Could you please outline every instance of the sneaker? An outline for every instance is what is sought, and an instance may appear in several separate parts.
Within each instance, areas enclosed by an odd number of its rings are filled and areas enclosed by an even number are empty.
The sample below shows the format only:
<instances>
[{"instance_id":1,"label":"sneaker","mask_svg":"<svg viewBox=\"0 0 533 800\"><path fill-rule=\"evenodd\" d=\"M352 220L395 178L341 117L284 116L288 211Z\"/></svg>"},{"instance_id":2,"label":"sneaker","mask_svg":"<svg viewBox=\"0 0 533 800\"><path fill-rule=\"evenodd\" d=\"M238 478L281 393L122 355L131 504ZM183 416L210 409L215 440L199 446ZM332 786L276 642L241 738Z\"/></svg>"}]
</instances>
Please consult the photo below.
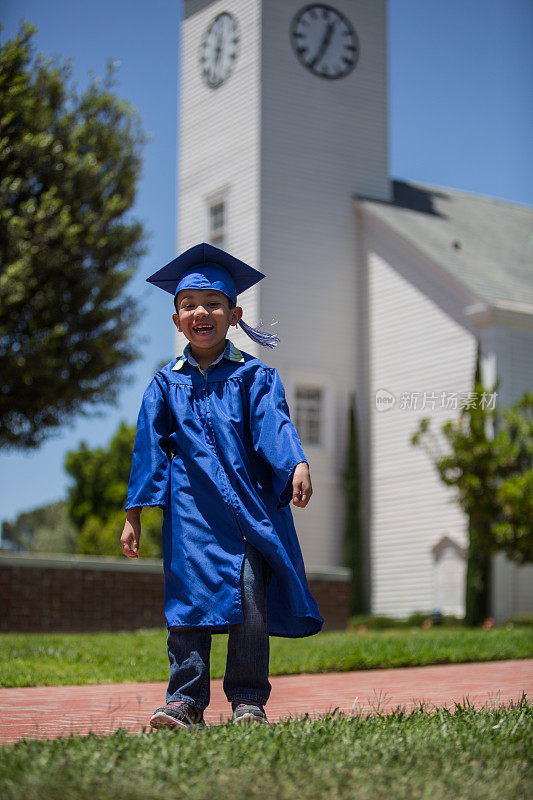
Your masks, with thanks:
<instances>
[{"instance_id":1,"label":"sneaker","mask_svg":"<svg viewBox=\"0 0 533 800\"><path fill-rule=\"evenodd\" d=\"M207 727L203 717L203 711L186 702L171 702L171 703L157 709L153 714L150 720L150 724L152 728L181 728L194 729Z\"/></svg>"},{"instance_id":2,"label":"sneaker","mask_svg":"<svg viewBox=\"0 0 533 800\"><path fill-rule=\"evenodd\" d=\"M233 714L232 717L232 722L237 723L257 722L269 724L263 706L252 702L240 701L232 703Z\"/></svg>"}]
</instances>

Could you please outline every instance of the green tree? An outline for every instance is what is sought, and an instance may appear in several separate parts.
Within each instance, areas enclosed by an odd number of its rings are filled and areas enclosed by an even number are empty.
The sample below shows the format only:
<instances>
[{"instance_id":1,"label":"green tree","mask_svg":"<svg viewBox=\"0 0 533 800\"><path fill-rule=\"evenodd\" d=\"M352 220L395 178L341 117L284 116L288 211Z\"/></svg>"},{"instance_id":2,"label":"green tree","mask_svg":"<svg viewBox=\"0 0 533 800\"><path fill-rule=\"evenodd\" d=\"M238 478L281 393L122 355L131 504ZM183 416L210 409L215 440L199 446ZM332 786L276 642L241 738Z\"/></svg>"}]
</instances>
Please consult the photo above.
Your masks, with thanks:
<instances>
[{"instance_id":1,"label":"green tree","mask_svg":"<svg viewBox=\"0 0 533 800\"><path fill-rule=\"evenodd\" d=\"M502 480L497 489L496 497L499 513L493 529L496 546L518 564L533 562L533 393L524 393L520 401L505 413L505 425L501 427L497 440L501 453L501 460L509 466L510 474Z\"/></svg>"},{"instance_id":2,"label":"green tree","mask_svg":"<svg viewBox=\"0 0 533 800\"><path fill-rule=\"evenodd\" d=\"M511 409L501 412L496 404L491 406L489 395L495 392L499 385L498 379L490 392L482 384L480 374L480 350L478 345L472 403L463 406L458 421L449 421L440 428L449 446L449 453L443 454L437 439L430 430L430 420L424 417L410 440L414 445L423 444L444 483L457 488L459 503L467 515L469 539L466 586L465 621L469 624L478 624L490 614L491 556L500 550L520 563L531 558L533 547L533 521L531 500L522 496L521 491L531 485L531 471L533 467L533 395L527 394Z\"/></svg>"},{"instance_id":3,"label":"green tree","mask_svg":"<svg viewBox=\"0 0 533 800\"><path fill-rule=\"evenodd\" d=\"M68 491L68 502L69 514L79 533L77 551L82 554L121 555L120 537L125 519L124 509L136 428L122 423L106 448L89 448L85 442L81 443L78 450L67 453L65 467L73 482ZM142 534L140 555L147 557L162 557L162 514L159 508L144 508L142 515Z\"/></svg>"},{"instance_id":4,"label":"green tree","mask_svg":"<svg viewBox=\"0 0 533 800\"><path fill-rule=\"evenodd\" d=\"M343 558L344 565L352 570L352 574L350 586L350 614L362 613L366 611L363 587L364 571L362 540L360 482L360 473L356 416L356 396L352 396L350 403L348 437L343 481L345 497L345 516L343 544L344 549Z\"/></svg>"},{"instance_id":5,"label":"green tree","mask_svg":"<svg viewBox=\"0 0 533 800\"><path fill-rule=\"evenodd\" d=\"M94 79L81 95L71 84L71 66L36 56L31 42L35 29L25 23L15 38L0 43L0 357L3 369L0 382L0 447L36 448L54 429L97 403L115 401L123 368L139 355L130 343L130 331L137 317L135 303L123 292L143 251L144 232L141 223L124 217L134 202L141 165L140 151L145 139L136 110L113 93L114 75L110 65L103 80Z\"/></svg>"},{"instance_id":6,"label":"green tree","mask_svg":"<svg viewBox=\"0 0 533 800\"><path fill-rule=\"evenodd\" d=\"M9 548L20 551L46 553L72 553L76 552L77 531L68 515L67 505L66 501L59 501L18 515L14 522L3 521L2 526L2 543L7 544Z\"/></svg>"}]
</instances>

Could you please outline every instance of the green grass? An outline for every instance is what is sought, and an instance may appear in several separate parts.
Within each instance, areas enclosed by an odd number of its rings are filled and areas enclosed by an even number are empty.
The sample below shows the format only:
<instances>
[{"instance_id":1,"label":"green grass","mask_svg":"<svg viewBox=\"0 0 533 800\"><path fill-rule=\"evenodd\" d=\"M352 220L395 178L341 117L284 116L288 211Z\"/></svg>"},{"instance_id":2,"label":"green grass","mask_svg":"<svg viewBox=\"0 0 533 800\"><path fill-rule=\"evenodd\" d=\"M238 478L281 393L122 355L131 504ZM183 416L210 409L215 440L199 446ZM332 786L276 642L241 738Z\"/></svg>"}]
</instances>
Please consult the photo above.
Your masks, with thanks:
<instances>
[{"instance_id":1,"label":"green grass","mask_svg":"<svg viewBox=\"0 0 533 800\"><path fill-rule=\"evenodd\" d=\"M426 800L525 800L533 795L533 781L530 766L532 756L533 706L524 696L520 701L477 711L466 702L455 706L454 713L443 708L430 713L422 705L410 713L400 708L388 715L375 713L367 717L333 712L313 720L305 714L270 726L238 727L228 723L196 731L161 730L156 733L129 734L123 729L110 736L69 737L48 741L23 741L0 748L0 795L3 800L19 800L24 797L42 800L143 800L156 797L161 800L186 797L190 800L237 800L242 797L278 800Z\"/></svg>"},{"instance_id":2,"label":"green grass","mask_svg":"<svg viewBox=\"0 0 533 800\"><path fill-rule=\"evenodd\" d=\"M315 636L296 639L270 637L270 674L274 675L336 671L525 658L533 656L533 628L516 626L511 629L434 628L427 630L352 631L323 632ZM130 632L63 634L32 634L12 633L0 634L0 685L6 687L80 684L135 681L168 681L168 664L165 629ZM212 639L211 678L222 678L224 674L227 648L227 635L214 635Z\"/></svg>"}]
</instances>

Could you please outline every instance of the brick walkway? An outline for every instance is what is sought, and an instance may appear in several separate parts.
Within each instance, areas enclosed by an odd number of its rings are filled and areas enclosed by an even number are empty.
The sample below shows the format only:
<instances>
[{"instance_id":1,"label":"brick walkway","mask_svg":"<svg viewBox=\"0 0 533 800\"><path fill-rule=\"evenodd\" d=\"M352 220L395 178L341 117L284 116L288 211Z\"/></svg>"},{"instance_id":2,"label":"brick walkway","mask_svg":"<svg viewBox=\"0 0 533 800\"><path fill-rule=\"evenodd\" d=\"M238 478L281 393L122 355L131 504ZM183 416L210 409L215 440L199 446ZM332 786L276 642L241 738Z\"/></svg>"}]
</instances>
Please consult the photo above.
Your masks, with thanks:
<instances>
[{"instance_id":1,"label":"brick walkway","mask_svg":"<svg viewBox=\"0 0 533 800\"><path fill-rule=\"evenodd\" d=\"M388 711L400 705L410 709L423 699L431 706L453 708L453 702L468 698L477 708L519 699L524 690L530 699L533 695L533 659L521 660L337 673L270 676L272 690L266 709L270 722L307 713L313 718L337 707L346 713L368 713L378 709ZM124 726L133 732L149 729L149 719L154 709L164 703L166 683L132 683L79 686L17 688L0 689L0 742L11 742L23 738L50 738L88 733L109 734ZM207 725L228 721L231 708L226 700L220 679L211 681L211 702L204 715Z\"/></svg>"}]
</instances>

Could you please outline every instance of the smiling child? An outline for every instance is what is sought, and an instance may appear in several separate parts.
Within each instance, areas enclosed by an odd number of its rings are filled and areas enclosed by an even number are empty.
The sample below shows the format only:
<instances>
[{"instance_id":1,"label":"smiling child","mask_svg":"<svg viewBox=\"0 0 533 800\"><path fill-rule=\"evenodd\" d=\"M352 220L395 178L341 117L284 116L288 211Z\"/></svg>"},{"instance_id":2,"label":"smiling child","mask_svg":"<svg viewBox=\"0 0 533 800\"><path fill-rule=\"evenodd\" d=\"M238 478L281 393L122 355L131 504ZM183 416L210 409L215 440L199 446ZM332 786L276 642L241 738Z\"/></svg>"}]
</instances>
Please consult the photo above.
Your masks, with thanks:
<instances>
[{"instance_id":1,"label":"smiling child","mask_svg":"<svg viewBox=\"0 0 533 800\"><path fill-rule=\"evenodd\" d=\"M163 507L164 606L170 674L165 705L157 709L150 720L152 727L204 727L203 712L210 701L210 651L212 633L229 633L223 690L232 706L233 722L267 721L264 707L269 697L269 636L302 637L318 633L324 623L307 583L304 564L289 504L304 508L313 494L308 463L290 416L280 375L257 358L240 350L226 337L230 326L239 326L254 341L269 347L277 346L278 338L246 325L236 295L264 278L264 274L216 247L203 243L187 250L147 280L174 295L175 312L172 320L188 341L183 354L157 372L144 394L138 420L126 506L126 521L121 539L124 554L132 559L139 556L142 506Z\"/></svg>"}]
</instances>

